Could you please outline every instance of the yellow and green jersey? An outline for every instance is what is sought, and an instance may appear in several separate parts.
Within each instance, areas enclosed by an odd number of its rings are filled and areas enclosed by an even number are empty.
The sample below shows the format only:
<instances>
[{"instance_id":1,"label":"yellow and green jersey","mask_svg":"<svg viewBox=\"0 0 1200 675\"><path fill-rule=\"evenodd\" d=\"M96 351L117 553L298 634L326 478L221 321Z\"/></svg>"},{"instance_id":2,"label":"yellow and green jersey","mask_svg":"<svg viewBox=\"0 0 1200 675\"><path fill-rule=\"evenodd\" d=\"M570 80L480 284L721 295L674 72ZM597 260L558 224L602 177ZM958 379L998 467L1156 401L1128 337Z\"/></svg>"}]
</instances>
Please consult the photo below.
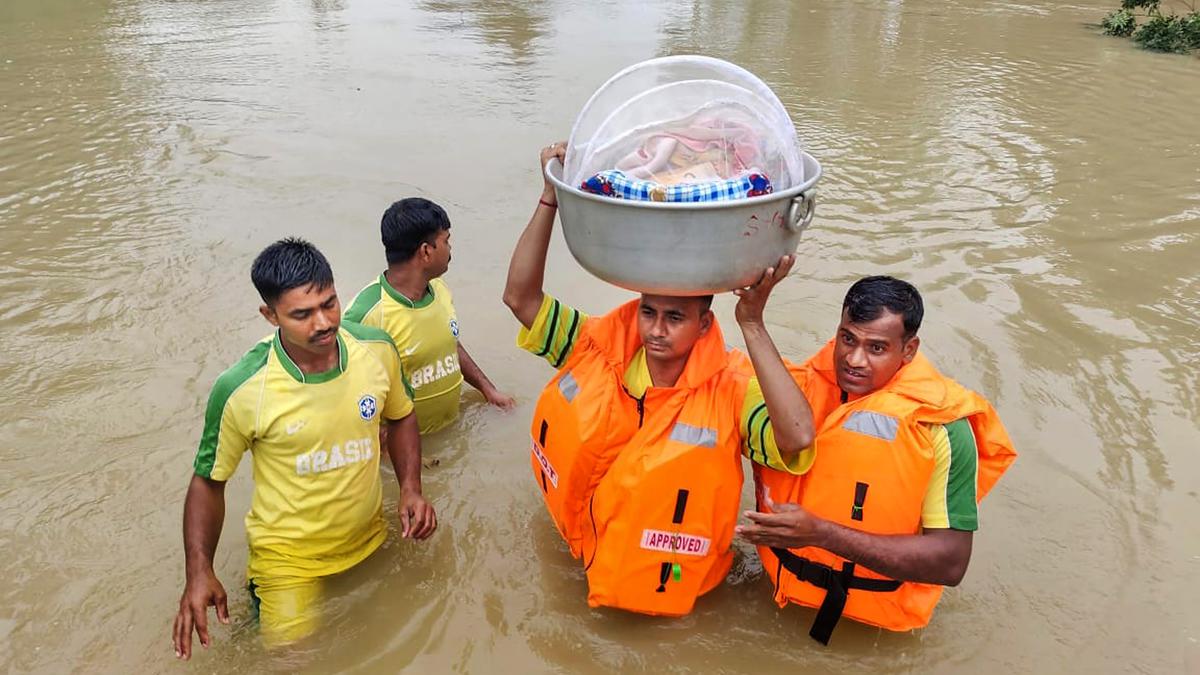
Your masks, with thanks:
<instances>
[{"instance_id":1,"label":"yellow and green jersey","mask_svg":"<svg viewBox=\"0 0 1200 675\"><path fill-rule=\"evenodd\" d=\"M929 425L935 461L935 467L923 502L921 524L926 529L950 529L972 531L978 530L978 503L976 491L978 476L978 453L976 441L969 420L961 419L945 425Z\"/></svg>"},{"instance_id":2,"label":"yellow and green jersey","mask_svg":"<svg viewBox=\"0 0 1200 675\"><path fill-rule=\"evenodd\" d=\"M441 430L456 420L459 413L460 391L463 380L458 357L458 326L450 290L440 278L431 281L423 298L415 303L395 290L381 273L379 278L357 294L343 317L347 320L382 329L390 335L399 350L405 372L410 376L421 434L426 434Z\"/></svg>"},{"instance_id":3,"label":"yellow and green jersey","mask_svg":"<svg viewBox=\"0 0 1200 675\"><path fill-rule=\"evenodd\" d=\"M556 368L561 368L568 358L575 345L587 315L545 293L542 305L530 328L521 328L517 340L517 346L545 359ZM811 448L801 451L790 463L783 460L776 444L773 429L758 379L752 377L742 403L739 422L743 454L756 463L790 473L802 474L811 467L815 454ZM631 395L640 398L652 384L644 349L639 349L627 367L623 377L625 386Z\"/></svg>"},{"instance_id":4,"label":"yellow and green jersey","mask_svg":"<svg viewBox=\"0 0 1200 675\"><path fill-rule=\"evenodd\" d=\"M256 344L239 362L219 376L212 389L206 411L204 428L194 464L195 474L218 481L229 480L247 450L252 454L254 489L251 508L245 519L249 548L248 577L276 576L313 577L331 575L353 566L371 554L385 540L386 528L382 518L379 433L381 420L399 420L414 411L396 348L388 335L377 329L344 322L336 335L340 358L333 370L305 375L283 349L278 333Z\"/></svg>"}]
</instances>

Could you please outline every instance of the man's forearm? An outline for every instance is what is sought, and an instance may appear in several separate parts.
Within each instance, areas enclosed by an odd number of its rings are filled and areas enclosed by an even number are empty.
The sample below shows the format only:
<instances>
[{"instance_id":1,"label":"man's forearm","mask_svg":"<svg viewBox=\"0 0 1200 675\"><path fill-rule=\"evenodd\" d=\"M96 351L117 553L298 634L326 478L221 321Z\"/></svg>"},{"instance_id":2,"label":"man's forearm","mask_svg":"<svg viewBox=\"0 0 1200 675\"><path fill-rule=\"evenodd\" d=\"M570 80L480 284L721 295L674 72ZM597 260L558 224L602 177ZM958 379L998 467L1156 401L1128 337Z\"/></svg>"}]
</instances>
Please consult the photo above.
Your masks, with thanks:
<instances>
[{"instance_id":1,"label":"man's forearm","mask_svg":"<svg viewBox=\"0 0 1200 675\"><path fill-rule=\"evenodd\" d=\"M880 574L899 580L953 586L958 584L964 576L971 553L972 533L953 530L933 530L917 535L880 535L855 530L827 521L820 521L818 546L864 566Z\"/></svg>"},{"instance_id":2,"label":"man's forearm","mask_svg":"<svg viewBox=\"0 0 1200 675\"><path fill-rule=\"evenodd\" d=\"M399 486L403 492L421 493L421 450L418 424L416 414L412 413L401 419L389 422L387 438L388 450Z\"/></svg>"},{"instance_id":3,"label":"man's forearm","mask_svg":"<svg viewBox=\"0 0 1200 675\"><path fill-rule=\"evenodd\" d=\"M183 526L186 572L189 577L210 573L212 569L212 562L219 539L223 523L225 506L224 501L224 482L207 479L193 474L185 500Z\"/></svg>"},{"instance_id":4,"label":"man's forearm","mask_svg":"<svg viewBox=\"0 0 1200 675\"><path fill-rule=\"evenodd\" d=\"M526 328L530 327L542 302L545 266L556 210L539 203L518 242L511 258L504 294L504 302ZM542 199L552 201L555 195L551 192L543 195Z\"/></svg>"},{"instance_id":5,"label":"man's forearm","mask_svg":"<svg viewBox=\"0 0 1200 675\"><path fill-rule=\"evenodd\" d=\"M806 398L787 369L765 326L759 322L747 322L742 327L747 349L770 416L776 443L785 459L790 459L813 442L814 427L811 408Z\"/></svg>"},{"instance_id":6,"label":"man's forearm","mask_svg":"<svg viewBox=\"0 0 1200 675\"><path fill-rule=\"evenodd\" d=\"M463 345L459 343L457 349L459 363L463 377L470 386L482 392L495 389L493 384L469 354Z\"/></svg>"}]
</instances>

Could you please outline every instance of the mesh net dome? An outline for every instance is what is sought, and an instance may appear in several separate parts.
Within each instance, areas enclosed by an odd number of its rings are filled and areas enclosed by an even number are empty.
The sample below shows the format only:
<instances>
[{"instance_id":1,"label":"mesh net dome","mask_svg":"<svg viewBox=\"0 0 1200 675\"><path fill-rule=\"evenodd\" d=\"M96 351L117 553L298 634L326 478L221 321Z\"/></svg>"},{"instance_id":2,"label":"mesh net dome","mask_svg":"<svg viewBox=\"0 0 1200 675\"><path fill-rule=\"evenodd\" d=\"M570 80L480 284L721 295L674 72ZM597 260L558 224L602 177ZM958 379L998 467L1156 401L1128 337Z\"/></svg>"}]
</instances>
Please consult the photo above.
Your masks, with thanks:
<instances>
[{"instance_id":1,"label":"mesh net dome","mask_svg":"<svg viewBox=\"0 0 1200 675\"><path fill-rule=\"evenodd\" d=\"M778 191L804 182L799 142L787 111L767 85L746 70L722 60L700 56L674 56L650 60L630 66L613 77L594 93L576 119L564 164L564 178L575 186L598 172L617 169L632 177L669 185L715 181L753 173L765 174Z\"/></svg>"}]
</instances>

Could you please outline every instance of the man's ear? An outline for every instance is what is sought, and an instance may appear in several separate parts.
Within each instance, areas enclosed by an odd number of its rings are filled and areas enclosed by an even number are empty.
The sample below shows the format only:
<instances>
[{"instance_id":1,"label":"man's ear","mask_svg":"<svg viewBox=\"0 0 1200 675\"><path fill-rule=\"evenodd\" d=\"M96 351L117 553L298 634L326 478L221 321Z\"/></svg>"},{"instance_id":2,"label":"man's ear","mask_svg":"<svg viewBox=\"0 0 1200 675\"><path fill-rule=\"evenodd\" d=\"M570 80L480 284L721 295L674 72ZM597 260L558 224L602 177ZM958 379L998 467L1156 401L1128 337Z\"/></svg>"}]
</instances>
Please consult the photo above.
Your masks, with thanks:
<instances>
[{"instance_id":1,"label":"man's ear","mask_svg":"<svg viewBox=\"0 0 1200 675\"><path fill-rule=\"evenodd\" d=\"M919 348L920 340L919 336L913 336L903 345L903 362L906 364L911 362L917 353Z\"/></svg>"},{"instance_id":2,"label":"man's ear","mask_svg":"<svg viewBox=\"0 0 1200 675\"><path fill-rule=\"evenodd\" d=\"M264 304L259 307L260 314L272 325L278 327L279 324L275 310L268 305Z\"/></svg>"},{"instance_id":3,"label":"man's ear","mask_svg":"<svg viewBox=\"0 0 1200 675\"><path fill-rule=\"evenodd\" d=\"M700 318L701 329L699 334L702 336L708 332L712 325L714 315L710 308L709 310L704 311Z\"/></svg>"}]
</instances>

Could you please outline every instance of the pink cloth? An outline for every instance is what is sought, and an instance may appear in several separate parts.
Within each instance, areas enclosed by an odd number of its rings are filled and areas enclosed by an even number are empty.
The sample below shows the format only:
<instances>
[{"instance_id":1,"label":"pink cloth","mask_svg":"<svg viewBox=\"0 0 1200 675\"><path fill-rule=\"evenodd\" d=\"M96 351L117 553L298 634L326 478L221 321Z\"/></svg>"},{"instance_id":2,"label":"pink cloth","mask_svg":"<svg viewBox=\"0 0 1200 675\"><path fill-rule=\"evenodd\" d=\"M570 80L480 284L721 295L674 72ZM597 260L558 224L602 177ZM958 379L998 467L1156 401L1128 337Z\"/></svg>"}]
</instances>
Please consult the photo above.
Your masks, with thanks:
<instances>
[{"instance_id":1,"label":"pink cloth","mask_svg":"<svg viewBox=\"0 0 1200 675\"><path fill-rule=\"evenodd\" d=\"M686 126L651 135L635 150L618 162L616 168L635 178L654 180L665 174L685 173L710 166L720 179L732 179L750 170L758 164L760 139L753 129L745 125L709 117L696 119Z\"/></svg>"}]
</instances>

